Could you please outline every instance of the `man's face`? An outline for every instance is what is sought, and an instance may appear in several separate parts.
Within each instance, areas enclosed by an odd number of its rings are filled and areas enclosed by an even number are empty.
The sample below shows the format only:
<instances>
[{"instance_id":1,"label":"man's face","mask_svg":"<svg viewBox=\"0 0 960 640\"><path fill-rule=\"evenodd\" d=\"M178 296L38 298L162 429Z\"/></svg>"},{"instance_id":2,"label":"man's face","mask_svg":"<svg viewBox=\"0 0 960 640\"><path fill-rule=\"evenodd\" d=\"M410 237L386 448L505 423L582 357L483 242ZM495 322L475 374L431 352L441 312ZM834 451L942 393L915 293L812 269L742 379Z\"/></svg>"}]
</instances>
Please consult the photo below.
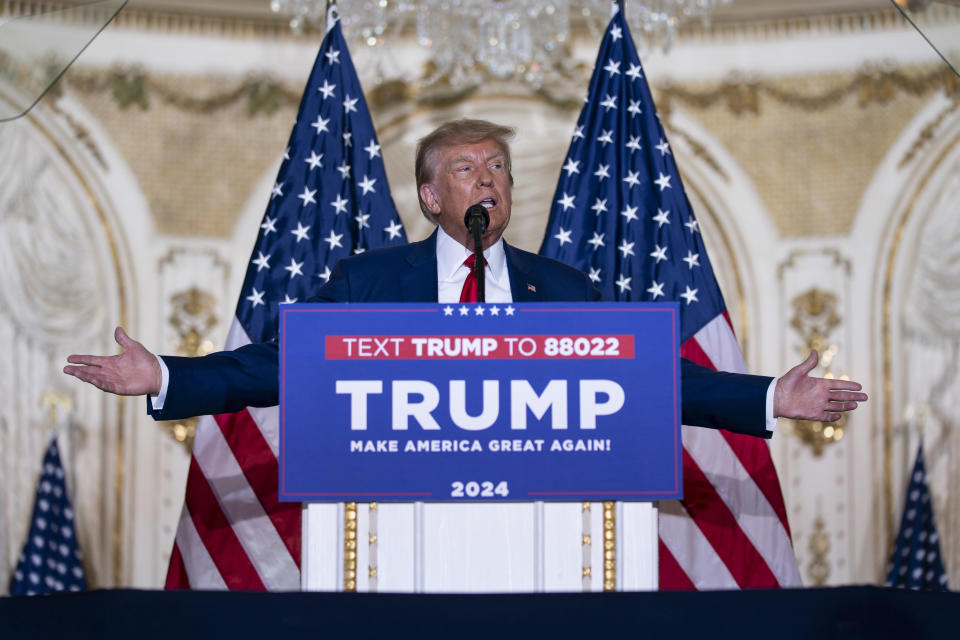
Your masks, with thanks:
<instances>
[{"instance_id":1,"label":"man's face","mask_svg":"<svg viewBox=\"0 0 960 640\"><path fill-rule=\"evenodd\" d=\"M486 208L490 217L490 222L483 236L483 249L488 248L500 238L509 223L512 203L510 182L504 153L497 143L491 140L483 140L477 143L457 146L442 147L436 151L433 180L420 186L420 195L430 211L438 217L438 223L446 233L469 249L473 248L472 238L464 223L464 214L471 205L480 204Z\"/></svg>"}]
</instances>

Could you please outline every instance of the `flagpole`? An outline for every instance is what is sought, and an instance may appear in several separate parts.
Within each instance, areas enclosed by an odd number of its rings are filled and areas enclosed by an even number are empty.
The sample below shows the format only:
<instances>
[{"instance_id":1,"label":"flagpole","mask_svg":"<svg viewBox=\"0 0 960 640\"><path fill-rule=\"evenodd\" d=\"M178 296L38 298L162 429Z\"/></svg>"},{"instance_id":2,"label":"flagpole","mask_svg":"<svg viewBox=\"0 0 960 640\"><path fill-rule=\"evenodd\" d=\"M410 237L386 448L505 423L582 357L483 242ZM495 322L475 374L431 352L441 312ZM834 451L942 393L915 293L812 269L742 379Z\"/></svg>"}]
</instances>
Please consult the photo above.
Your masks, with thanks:
<instances>
[{"instance_id":1,"label":"flagpole","mask_svg":"<svg viewBox=\"0 0 960 640\"><path fill-rule=\"evenodd\" d=\"M325 33L328 33L336 23L339 18L339 12L338 12L336 0L326 0L325 17Z\"/></svg>"}]
</instances>

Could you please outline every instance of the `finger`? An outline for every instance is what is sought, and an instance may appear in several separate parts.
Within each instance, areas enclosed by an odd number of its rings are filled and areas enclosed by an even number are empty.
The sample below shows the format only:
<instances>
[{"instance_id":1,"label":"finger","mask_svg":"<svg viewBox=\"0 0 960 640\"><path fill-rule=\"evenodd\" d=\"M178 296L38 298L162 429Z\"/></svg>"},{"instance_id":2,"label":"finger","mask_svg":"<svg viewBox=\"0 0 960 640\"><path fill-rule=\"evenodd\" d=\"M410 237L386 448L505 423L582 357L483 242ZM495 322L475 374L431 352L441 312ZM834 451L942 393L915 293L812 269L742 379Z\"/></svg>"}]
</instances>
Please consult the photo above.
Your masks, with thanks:
<instances>
[{"instance_id":1,"label":"finger","mask_svg":"<svg viewBox=\"0 0 960 640\"><path fill-rule=\"evenodd\" d=\"M126 349L135 344L136 344L134 340L129 337L121 326L117 326L115 330L114 338L117 343L125 349Z\"/></svg>"},{"instance_id":2,"label":"finger","mask_svg":"<svg viewBox=\"0 0 960 640\"><path fill-rule=\"evenodd\" d=\"M835 402L848 402L846 401L862 402L868 399L867 394L862 393L839 391L833 391L828 394L828 400Z\"/></svg>"},{"instance_id":3,"label":"finger","mask_svg":"<svg viewBox=\"0 0 960 640\"><path fill-rule=\"evenodd\" d=\"M802 376L806 376L817 366L819 359L818 353L814 348L810 353L806 359L794 369Z\"/></svg>"},{"instance_id":4,"label":"finger","mask_svg":"<svg viewBox=\"0 0 960 640\"><path fill-rule=\"evenodd\" d=\"M841 414L836 413L832 414L826 413L820 420L820 422L836 422L842 417Z\"/></svg>"},{"instance_id":5,"label":"finger","mask_svg":"<svg viewBox=\"0 0 960 640\"><path fill-rule=\"evenodd\" d=\"M73 376L78 377L78 371L84 367L69 366L69 364L62 369L63 373Z\"/></svg>"},{"instance_id":6,"label":"finger","mask_svg":"<svg viewBox=\"0 0 960 640\"><path fill-rule=\"evenodd\" d=\"M66 359L70 363L100 367L106 364L106 357L102 356L72 354Z\"/></svg>"},{"instance_id":7,"label":"finger","mask_svg":"<svg viewBox=\"0 0 960 640\"><path fill-rule=\"evenodd\" d=\"M846 412L854 410L858 407L858 402L849 401L847 402L830 402L828 407L830 412Z\"/></svg>"},{"instance_id":8,"label":"finger","mask_svg":"<svg viewBox=\"0 0 960 640\"><path fill-rule=\"evenodd\" d=\"M828 384L830 389L837 390L843 390L858 391L862 389L862 384L853 381L832 379L825 379Z\"/></svg>"},{"instance_id":9,"label":"finger","mask_svg":"<svg viewBox=\"0 0 960 640\"><path fill-rule=\"evenodd\" d=\"M102 390L108 391L112 391L111 384L105 377L97 373L95 369L84 367L70 367L71 371L64 371L83 381L93 385Z\"/></svg>"}]
</instances>

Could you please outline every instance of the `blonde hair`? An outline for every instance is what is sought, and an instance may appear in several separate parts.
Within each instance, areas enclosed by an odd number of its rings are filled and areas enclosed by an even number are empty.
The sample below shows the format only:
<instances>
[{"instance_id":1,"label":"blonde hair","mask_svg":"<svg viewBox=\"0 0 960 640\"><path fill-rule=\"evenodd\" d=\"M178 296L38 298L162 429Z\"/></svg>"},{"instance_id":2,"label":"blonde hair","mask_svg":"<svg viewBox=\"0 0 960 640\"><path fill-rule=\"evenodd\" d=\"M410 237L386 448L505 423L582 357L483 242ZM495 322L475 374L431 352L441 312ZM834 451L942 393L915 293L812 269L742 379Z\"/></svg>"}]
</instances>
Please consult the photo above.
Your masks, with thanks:
<instances>
[{"instance_id":1,"label":"blonde hair","mask_svg":"<svg viewBox=\"0 0 960 640\"><path fill-rule=\"evenodd\" d=\"M427 207L419 193L421 185L432 181L435 176L436 155L439 149L446 147L473 144L489 139L498 145L504 154L505 164L511 187L513 183L509 141L516 134L513 128L478 119L461 119L442 124L426 136L419 140L416 152L415 175L420 208L426 218L436 224L436 217Z\"/></svg>"}]
</instances>

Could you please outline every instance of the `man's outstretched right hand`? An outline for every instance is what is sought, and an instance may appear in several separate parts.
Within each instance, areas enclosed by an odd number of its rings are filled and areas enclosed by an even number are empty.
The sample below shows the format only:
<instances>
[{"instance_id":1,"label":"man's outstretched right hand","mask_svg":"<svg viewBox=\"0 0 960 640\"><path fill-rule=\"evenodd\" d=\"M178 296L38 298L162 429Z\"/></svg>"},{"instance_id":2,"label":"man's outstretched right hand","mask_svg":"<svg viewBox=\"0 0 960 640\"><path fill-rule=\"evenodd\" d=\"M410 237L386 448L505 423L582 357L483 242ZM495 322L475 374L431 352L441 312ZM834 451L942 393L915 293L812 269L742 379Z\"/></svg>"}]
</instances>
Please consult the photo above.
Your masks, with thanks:
<instances>
[{"instance_id":1,"label":"man's outstretched right hand","mask_svg":"<svg viewBox=\"0 0 960 640\"><path fill-rule=\"evenodd\" d=\"M141 344L128 336L121 327L116 327L114 338L123 349L123 353L113 356L71 355L66 359L71 364L64 367L63 372L91 384L104 391L120 395L142 395L159 393L161 386L161 369L156 357Z\"/></svg>"}]
</instances>

